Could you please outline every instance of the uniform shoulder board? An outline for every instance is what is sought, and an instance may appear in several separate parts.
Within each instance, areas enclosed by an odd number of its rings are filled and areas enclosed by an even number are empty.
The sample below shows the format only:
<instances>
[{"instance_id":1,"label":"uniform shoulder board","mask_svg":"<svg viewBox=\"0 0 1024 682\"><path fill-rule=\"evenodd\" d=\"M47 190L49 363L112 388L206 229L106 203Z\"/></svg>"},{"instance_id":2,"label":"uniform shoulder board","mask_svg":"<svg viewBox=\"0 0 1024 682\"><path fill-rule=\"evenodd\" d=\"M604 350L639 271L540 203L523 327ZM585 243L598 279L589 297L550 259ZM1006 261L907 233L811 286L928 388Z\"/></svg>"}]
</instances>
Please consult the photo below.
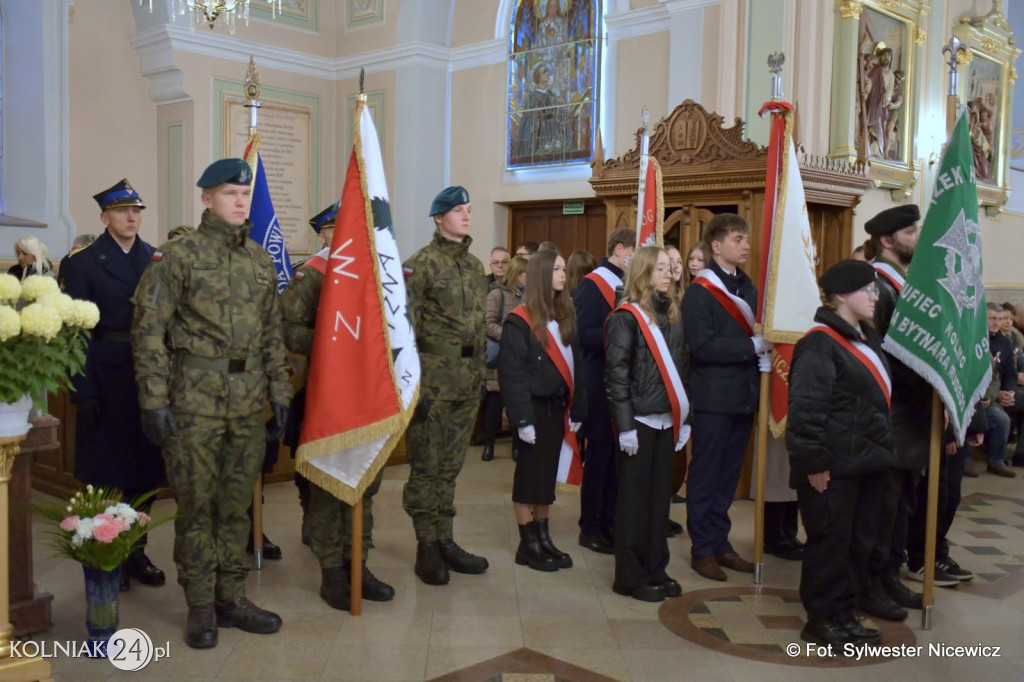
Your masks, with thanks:
<instances>
[{"instance_id":1,"label":"uniform shoulder board","mask_svg":"<svg viewBox=\"0 0 1024 682\"><path fill-rule=\"evenodd\" d=\"M410 267L407 265L403 267L403 274L405 277L409 277L413 275L414 270Z\"/></svg>"},{"instance_id":2,"label":"uniform shoulder board","mask_svg":"<svg viewBox=\"0 0 1024 682\"><path fill-rule=\"evenodd\" d=\"M152 255L151 259L154 261L161 261L163 257L163 252L159 250L155 250Z\"/></svg>"},{"instance_id":3,"label":"uniform shoulder board","mask_svg":"<svg viewBox=\"0 0 1024 682\"><path fill-rule=\"evenodd\" d=\"M305 273L301 270L297 270L294 274L293 278L296 280L301 280L305 277Z\"/></svg>"}]
</instances>

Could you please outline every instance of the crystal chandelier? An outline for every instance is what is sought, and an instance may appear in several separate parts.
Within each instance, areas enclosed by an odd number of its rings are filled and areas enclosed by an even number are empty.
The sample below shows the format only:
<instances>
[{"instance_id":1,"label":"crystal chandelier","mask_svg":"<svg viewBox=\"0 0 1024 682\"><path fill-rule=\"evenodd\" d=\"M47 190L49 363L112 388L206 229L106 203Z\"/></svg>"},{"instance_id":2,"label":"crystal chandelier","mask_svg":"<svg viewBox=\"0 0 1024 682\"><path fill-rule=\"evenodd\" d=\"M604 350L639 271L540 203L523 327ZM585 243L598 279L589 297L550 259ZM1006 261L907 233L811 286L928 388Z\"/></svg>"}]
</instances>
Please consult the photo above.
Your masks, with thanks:
<instances>
[{"instance_id":1,"label":"crystal chandelier","mask_svg":"<svg viewBox=\"0 0 1024 682\"><path fill-rule=\"evenodd\" d=\"M184 16L190 9L192 14L191 29L205 23L212 31L219 17L224 14L229 33L234 36L236 21L239 14L248 26L250 0L177 0L177 12L171 11L172 22L176 15ZM282 0L268 0L274 20L281 12ZM152 12L153 0L148 0L150 14ZM140 7L147 0L139 0Z\"/></svg>"}]
</instances>

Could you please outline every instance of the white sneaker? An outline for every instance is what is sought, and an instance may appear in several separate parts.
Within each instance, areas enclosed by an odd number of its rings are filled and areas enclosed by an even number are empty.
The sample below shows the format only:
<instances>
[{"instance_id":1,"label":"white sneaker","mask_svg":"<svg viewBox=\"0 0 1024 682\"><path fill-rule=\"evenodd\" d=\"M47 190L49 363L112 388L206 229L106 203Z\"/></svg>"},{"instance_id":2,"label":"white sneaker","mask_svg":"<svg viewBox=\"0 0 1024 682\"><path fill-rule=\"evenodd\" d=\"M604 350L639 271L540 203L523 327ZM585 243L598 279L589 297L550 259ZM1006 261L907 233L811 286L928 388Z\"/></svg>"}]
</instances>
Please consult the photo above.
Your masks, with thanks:
<instances>
[{"instance_id":1,"label":"white sneaker","mask_svg":"<svg viewBox=\"0 0 1024 682\"><path fill-rule=\"evenodd\" d=\"M946 573L937 565L934 577L934 585L941 587L951 587L959 585L960 580ZM923 583L925 579L923 567L917 571L913 571L908 567L906 570L906 577L913 580Z\"/></svg>"}]
</instances>

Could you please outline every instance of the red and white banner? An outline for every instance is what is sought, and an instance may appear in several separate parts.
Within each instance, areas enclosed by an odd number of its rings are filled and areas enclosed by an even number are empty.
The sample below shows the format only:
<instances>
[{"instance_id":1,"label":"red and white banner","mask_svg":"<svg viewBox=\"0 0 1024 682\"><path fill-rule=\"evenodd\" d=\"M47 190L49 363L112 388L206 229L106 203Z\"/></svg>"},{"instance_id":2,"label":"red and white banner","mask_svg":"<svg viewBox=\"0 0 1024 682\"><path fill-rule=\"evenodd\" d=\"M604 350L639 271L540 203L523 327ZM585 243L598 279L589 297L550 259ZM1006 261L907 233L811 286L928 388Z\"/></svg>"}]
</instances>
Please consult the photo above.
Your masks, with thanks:
<instances>
[{"instance_id":1,"label":"red and white banner","mask_svg":"<svg viewBox=\"0 0 1024 682\"><path fill-rule=\"evenodd\" d=\"M641 142L641 152L639 169L638 204L636 227L637 238L636 247L653 246L663 246L664 205L661 170L657 160L649 157L649 137L645 130Z\"/></svg>"},{"instance_id":2,"label":"red and white banner","mask_svg":"<svg viewBox=\"0 0 1024 682\"><path fill-rule=\"evenodd\" d=\"M370 113L363 101L357 103L354 147L347 170L318 309L307 387L306 412L296 459L296 471L347 504L355 504L381 468L406 429L418 398L421 370L408 311L404 283L393 227L379 144Z\"/></svg>"}]
</instances>

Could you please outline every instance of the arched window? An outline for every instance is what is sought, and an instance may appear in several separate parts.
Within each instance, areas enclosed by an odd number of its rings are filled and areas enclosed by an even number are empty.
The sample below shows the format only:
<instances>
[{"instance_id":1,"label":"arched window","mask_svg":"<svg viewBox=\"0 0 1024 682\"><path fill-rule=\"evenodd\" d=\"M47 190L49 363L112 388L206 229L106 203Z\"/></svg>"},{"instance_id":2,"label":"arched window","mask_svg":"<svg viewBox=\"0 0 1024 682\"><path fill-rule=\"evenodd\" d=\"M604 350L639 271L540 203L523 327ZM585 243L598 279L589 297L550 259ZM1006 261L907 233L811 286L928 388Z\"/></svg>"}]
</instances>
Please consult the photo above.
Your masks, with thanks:
<instances>
[{"instance_id":1,"label":"arched window","mask_svg":"<svg viewBox=\"0 0 1024 682\"><path fill-rule=\"evenodd\" d=\"M598 112L599 54L598 23L600 0L517 0L512 13L509 37L506 133L507 144L506 167L510 169L589 162L593 154Z\"/></svg>"}]
</instances>

